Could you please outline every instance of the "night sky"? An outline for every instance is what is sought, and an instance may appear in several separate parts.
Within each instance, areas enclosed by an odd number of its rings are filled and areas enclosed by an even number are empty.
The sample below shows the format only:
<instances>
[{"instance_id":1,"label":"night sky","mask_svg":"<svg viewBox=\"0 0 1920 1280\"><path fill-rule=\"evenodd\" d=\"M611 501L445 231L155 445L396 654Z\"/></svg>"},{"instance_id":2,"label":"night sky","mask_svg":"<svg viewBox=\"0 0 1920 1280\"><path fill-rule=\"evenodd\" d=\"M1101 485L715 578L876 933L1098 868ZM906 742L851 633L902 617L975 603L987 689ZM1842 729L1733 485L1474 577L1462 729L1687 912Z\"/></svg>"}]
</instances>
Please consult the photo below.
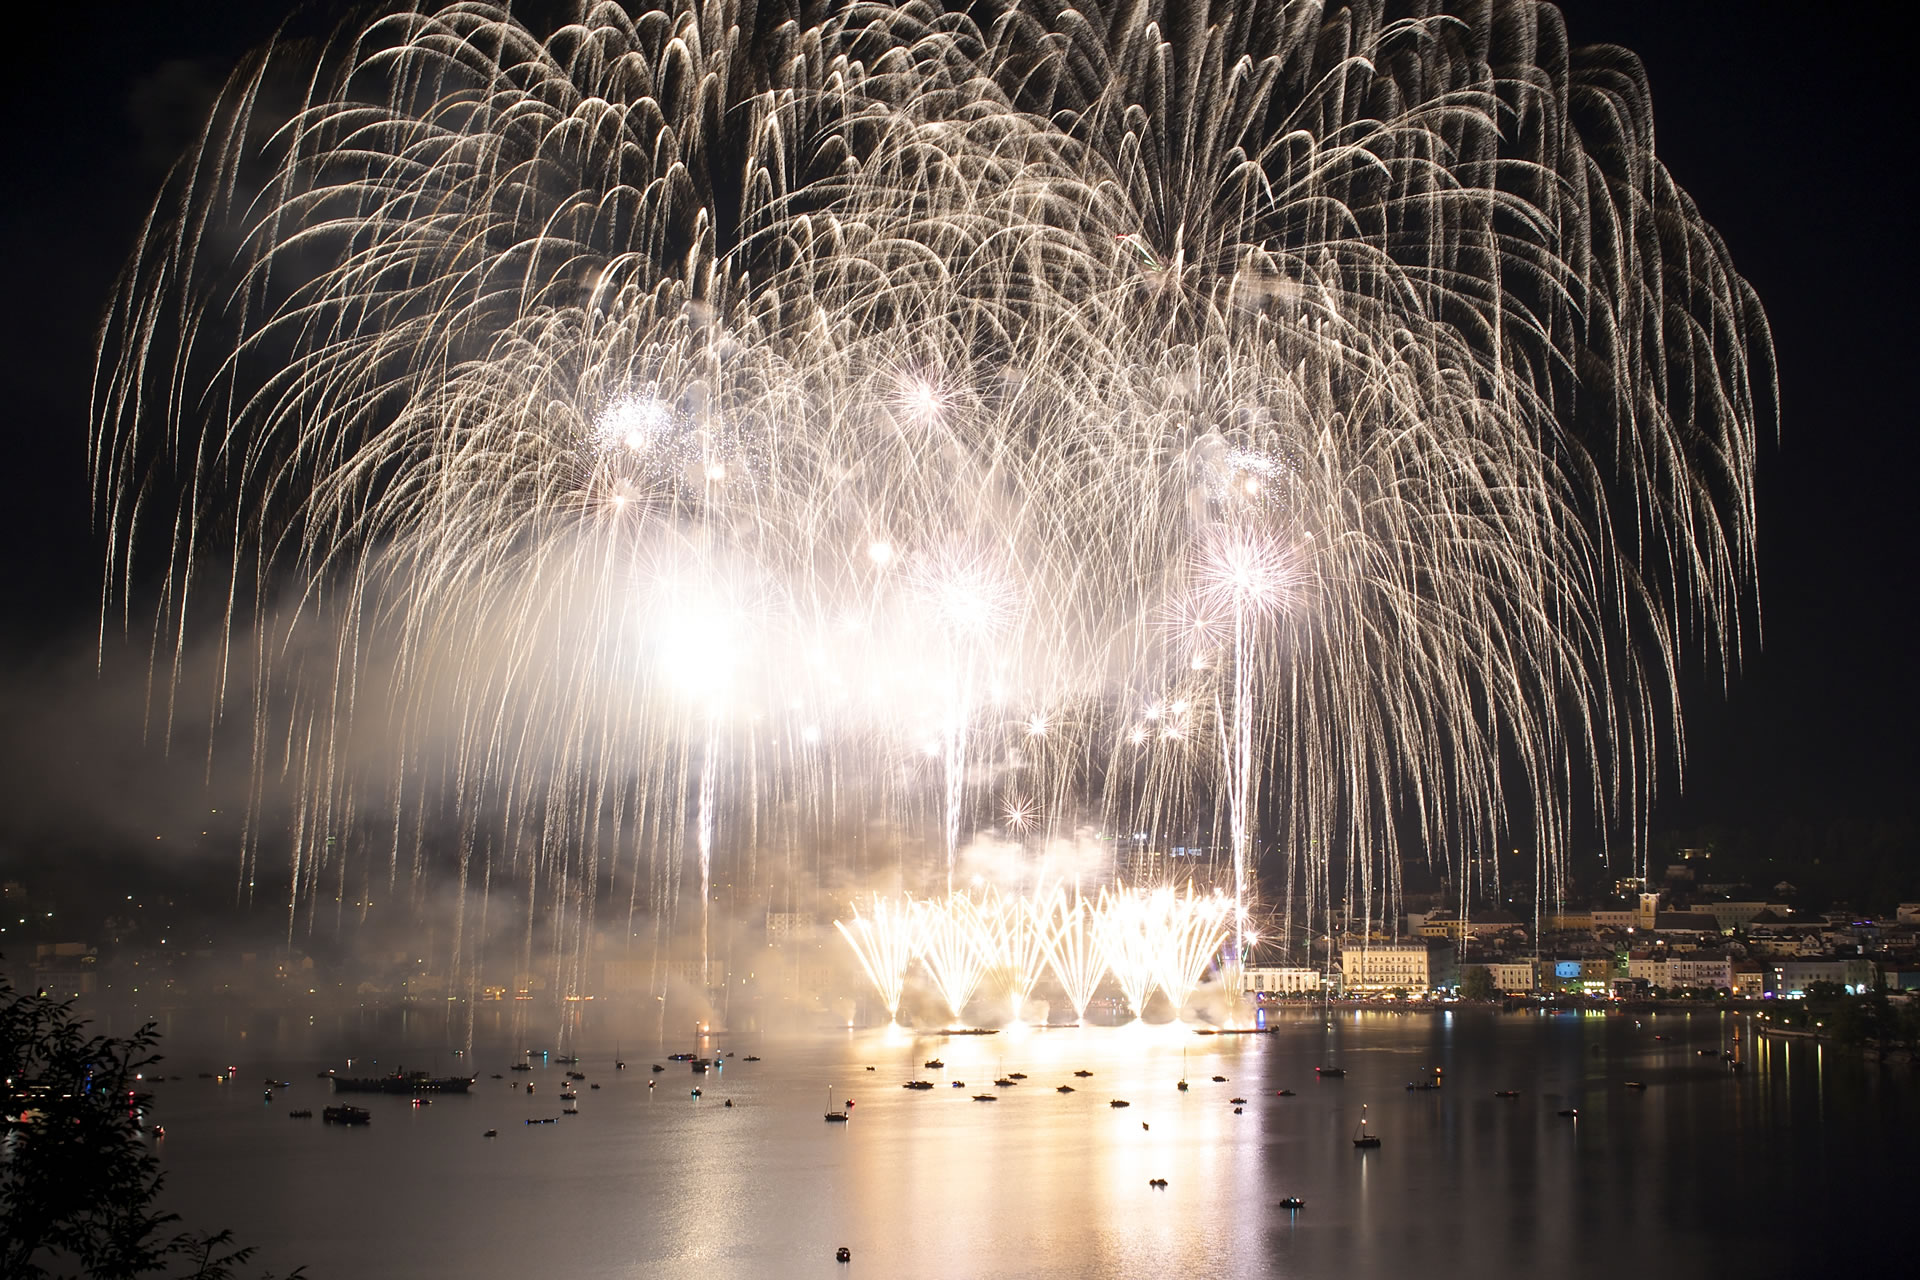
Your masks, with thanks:
<instances>
[{"instance_id":1,"label":"night sky","mask_svg":"<svg viewBox=\"0 0 1920 1280\"><path fill-rule=\"evenodd\" d=\"M1917 449L1908 384L1914 362L1912 73L1907 45L1886 24L1887 8L1662 0L1597 0L1564 6L1576 43L1617 42L1640 53L1651 73L1659 154L1725 240L1771 316L1782 388L1782 437L1761 452L1759 508L1763 635L1723 696L1717 677L1690 681L1691 762L1684 796L1669 785L1656 813L1657 829L1891 822L1912 833L1916 774L1912 498ZM139 687L91 677L103 547L90 525L85 454L93 333L113 281L167 165L189 141L211 93L239 55L268 35L278 14L271 3L45 5L48 16L14 20L6 83L9 148L0 253L10 303L0 316L6 353L5 608L0 614L0 710L7 722L0 753L10 799L0 820L0 854L30 838L41 847L60 806L78 806L76 829L116 809L130 832L145 823L143 782L177 782L140 743Z\"/></svg>"}]
</instances>

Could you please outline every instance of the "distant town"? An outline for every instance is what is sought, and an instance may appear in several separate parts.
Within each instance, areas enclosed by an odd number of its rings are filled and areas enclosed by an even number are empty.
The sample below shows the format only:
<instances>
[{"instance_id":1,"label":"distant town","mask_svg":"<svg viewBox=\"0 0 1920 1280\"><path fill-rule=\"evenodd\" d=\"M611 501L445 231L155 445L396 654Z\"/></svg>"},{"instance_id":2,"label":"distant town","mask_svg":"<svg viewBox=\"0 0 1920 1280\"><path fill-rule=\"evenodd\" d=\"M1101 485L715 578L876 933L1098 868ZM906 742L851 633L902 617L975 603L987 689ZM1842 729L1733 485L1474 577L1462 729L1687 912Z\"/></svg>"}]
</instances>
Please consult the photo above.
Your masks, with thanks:
<instances>
[{"instance_id":1,"label":"distant town","mask_svg":"<svg viewBox=\"0 0 1920 1280\"><path fill-rule=\"evenodd\" d=\"M344 903L363 923L351 946L322 936L231 941L163 893L129 894L116 910L90 919L61 914L18 879L0 885L6 918L0 948L13 975L51 994L148 1015L191 1005L317 1013L511 1002L584 1004L598 1000L637 1006L666 991L756 1021L781 1015L824 1023L876 1020L851 959L831 928L832 910L732 910L709 955L606 927L561 942L493 943L455 971L444 926L395 936L365 923L364 902ZM1445 892L1405 894L1398 914L1366 921L1336 909L1330 928L1296 944L1294 957L1259 956L1243 976L1258 1000L1327 999L1407 1002L1523 999L1793 1001L1811 994L1920 993L1920 902L1900 903L1891 915L1799 908L1797 887L1783 880L1763 888L1709 879L1707 853L1684 849L1658 879L1619 879L1593 900L1523 917L1510 909L1458 910ZM1101 1012L1124 1013L1116 999L1095 1002ZM1156 868L1125 867L1127 874L1160 874Z\"/></svg>"}]
</instances>

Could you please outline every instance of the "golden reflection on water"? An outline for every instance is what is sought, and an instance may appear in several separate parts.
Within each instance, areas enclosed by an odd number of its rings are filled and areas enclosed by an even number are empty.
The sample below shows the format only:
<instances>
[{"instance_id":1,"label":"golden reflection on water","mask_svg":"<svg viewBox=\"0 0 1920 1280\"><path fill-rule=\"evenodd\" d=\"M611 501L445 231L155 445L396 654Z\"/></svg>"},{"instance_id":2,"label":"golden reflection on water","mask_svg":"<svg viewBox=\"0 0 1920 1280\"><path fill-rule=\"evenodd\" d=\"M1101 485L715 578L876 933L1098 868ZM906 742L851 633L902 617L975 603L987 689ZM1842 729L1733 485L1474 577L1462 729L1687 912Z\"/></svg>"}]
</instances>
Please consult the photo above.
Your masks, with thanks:
<instances>
[{"instance_id":1,"label":"golden reflection on water","mask_svg":"<svg viewBox=\"0 0 1920 1280\"><path fill-rule=\"evenodd\" d=\"M1666 1274L1752 1246L1788 1217L1770 1208L1768 1172L1793 1140L1793 1080L1802 1082L1801 1119L1857 1113L1860 1087L1824 1096L1843 1068L1814 1043L1742 1039L1750 1070L1726 1071L1722 1019L1457 1015L1325 1014L1317 1010L1275 1016L1275 1035L1196 1036L1189 1027L1139 1024L948 1038L889 1027L792 1039L712 1033L711 1049L741 1054L703 1078L642 1048L625 1042L626 1072L611 1072L611 1044L581 1051L597 1091L580 1090L580 1116L527 1129L522 1117L553 1112L559 1067L536 1070L534 1097L505 1078L506 1050L477 1052L475 1095L419 1110L374 1095L375 1123L353 1134L297 1124L234 1091L174 1085L164 1099L170 1208L271 1246L261 1265L362 1278L528 1274L563 1265L571 1280L620 1276L1142 1277L1557 1273L1569 1257L1607 1258L1614 1271ZM1678 1204L1708 1220L1736 1205L1743 1234L1663 1232ZM352 1196L354 1231L333 1232L329 1211L349 1187L407 1188L407 1195ZM1703 1182L1679 1152L1738 1151ZM1350 1137L1364 1103L1385 1144L1356 1152ZM290 1055L256 1071L311 1082L313 1067ZM854 1108L845 1126L821 1121L829 1086ZM1404 1084L1437 1065L1446 1069L1443 1090L1410 1092ZM1842 1143L1871 1136L1873 1128L1849 1120L1824 1131ZM836 1271L834 1248L851 1248L855 1271ZM1346 1067L1346 1079L1316 1079L1315 1065ZM1277 1207L1291 1194L1308 1201L1296 1216ZM937 1084L926 1092L900 1088L917 1077Z\"/></svg>"}]
</instances>

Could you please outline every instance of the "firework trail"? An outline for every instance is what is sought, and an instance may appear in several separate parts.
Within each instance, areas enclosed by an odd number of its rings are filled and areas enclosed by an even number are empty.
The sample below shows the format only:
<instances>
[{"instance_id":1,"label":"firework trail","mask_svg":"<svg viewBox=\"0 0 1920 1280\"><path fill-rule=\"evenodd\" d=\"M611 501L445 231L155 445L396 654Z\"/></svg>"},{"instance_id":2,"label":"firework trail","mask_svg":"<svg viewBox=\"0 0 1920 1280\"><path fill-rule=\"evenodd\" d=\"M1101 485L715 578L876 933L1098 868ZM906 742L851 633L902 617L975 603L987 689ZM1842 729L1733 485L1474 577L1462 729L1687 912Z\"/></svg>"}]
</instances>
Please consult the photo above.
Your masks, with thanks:
<instances>
[{"instance_id":1,"label":"firework trail","mask_svg":"<svg viewBox=\"0 0 1920 1280\"><path fill-rule=\"evenodd\" d=\"M152 597L158 687L177 690L189 647L212 633L221 658L220 711L251 724L257 812L241 877L248 884L277 786L294 789L289 930L351 859L385 859L390 882L477 858L587 919L602 878L671 924L697 858L703 919L716 862L768 876L756 850L830 849L814 876L951 890L956 847L1023 795L1054 832L1083 824L1224 848L1231 966L1243 958L1257 871L1330 909L1339 878L1419 857L1458 868L1461 893L1516 826L1534 834L1543 893L1554 893L1570 833L1591 823L1636 841L1660 770L1682 747L1676 692L1685 652L1736 663L1754 595L1754 444L1775 410L1765 315L1716 235L1653 154L1649 87L1630 53L1573 46L1556 9L1528 0L1251 4L758 4L684 0L655 11L589 4L542 28L480 3L391 9L320 40L285 38L243 65L156 206L103 327L90 467L108 555L107 616ZM978 959L944 955L956 997Z\"/></svg>"}]
</instances>

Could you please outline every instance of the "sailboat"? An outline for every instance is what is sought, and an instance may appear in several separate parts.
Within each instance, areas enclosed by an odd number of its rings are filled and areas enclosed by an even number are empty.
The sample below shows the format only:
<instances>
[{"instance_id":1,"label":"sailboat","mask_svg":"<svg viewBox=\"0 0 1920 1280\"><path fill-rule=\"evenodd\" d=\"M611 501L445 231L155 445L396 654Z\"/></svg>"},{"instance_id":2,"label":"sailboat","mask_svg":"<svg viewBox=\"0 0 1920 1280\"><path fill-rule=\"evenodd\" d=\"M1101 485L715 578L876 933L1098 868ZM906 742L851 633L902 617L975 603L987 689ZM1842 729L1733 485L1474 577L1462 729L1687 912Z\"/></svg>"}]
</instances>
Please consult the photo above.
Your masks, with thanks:
<instances>
[{"instance_id":1,"label":"sailboat","mask_svg":"<svg viewBox=\"0 0 1920 1280\"><path fill-rule=\"evenodd\" d=\"M846 1122L849 1118L847 1111L843 1109L835 1110L833 1104L833 1088L829 1085L828 1092L828 1106L824 1118L827 1122Z\"/></svg>"},{"instance_id":2,"label":"sailboat","mask_svg":"<svg viewBox=\"0 0 1920 1280\"><path fill-rule=\"evenodd\" d=\"M1352 1139L1355 1148L1378 1148L1381 1144L1381 1138L1368 1129L1367 1106L1363 1103L1363 1115L1357 1126Z\"/></svg>"},{"instance_id":3,"label":"sailboat","mask_svg":"<svg viewBox=\"0 0 1920 1280\"><path fill-rule=\"evenodd\" d=\"M1186 1051L1183 1047L1182 1055L1183 1059L1182 1075L1181 1079L1177 1082L1177 1090L1184 1092L1189 1090L1189 1084L1185 1077L1186 1061Z\"/></svg>"}]
</instances>

